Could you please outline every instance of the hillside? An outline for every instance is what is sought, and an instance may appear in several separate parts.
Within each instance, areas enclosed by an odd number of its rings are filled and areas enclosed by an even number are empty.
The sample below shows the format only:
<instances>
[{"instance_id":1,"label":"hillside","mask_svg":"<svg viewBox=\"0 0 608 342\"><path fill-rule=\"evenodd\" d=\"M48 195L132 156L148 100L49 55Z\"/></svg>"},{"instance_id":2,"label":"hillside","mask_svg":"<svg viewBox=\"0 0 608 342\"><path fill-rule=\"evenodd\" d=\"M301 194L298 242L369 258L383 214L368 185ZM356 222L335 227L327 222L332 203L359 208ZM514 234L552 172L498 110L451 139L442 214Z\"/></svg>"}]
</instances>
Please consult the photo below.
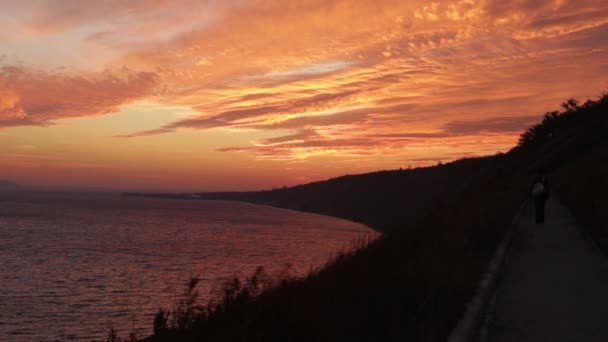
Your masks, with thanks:
<instances>
[{"instance_id":1,"label":"hillside","mask_svg":"<svg viewBox=\"0 0 608 342\"><path fill-rule=\"evenodd\" d=\"M491 158L467 159L441 166L402 170L382 171L368 174L344 176L329 180L287 188L268 191L236 193L202 193L196 194L203 199L237 200L329 215L364 223L377 230L387 232L405 229L422 221L433 209L458 197L495 165L503 162L504 156L498 156Z\"/></svg>"},{"instance_id":2,"label":"hillside","mask_svg":"<svg viewBox=\"0 0 608 342\"><path fill-rule=\"evenodd\" d=\"M430 168L378 172L370 174L344 177L290 188L257 192L199 194L202 198L247 201L327 214L360 221L387 233L384 238L338 257L304 279L287 279L275 281L273 286L260 288L258 273L247 281L234 282L226 288L225 297L204 307L185 306L169 317L167 330L157 321L157 334L147 339L151 341L323 341L333 340L374 341L408 340L413 341L443 341L473 294L488 263L520 205L528 196L530 183L540 168L548 173L556 192L604 247L607 239L605 205L606 175L608 94L599 99L580 105L572 100L564 103L562 112L547 113L542 121L523 134L519 145L507 153L484 158L468 159Z\"/></svg>"},{"instance_id":3,"label":"hillside","mask_svg":"<svg viewBox=\"0 0 608 342\"><path fill-rule=\"evenodd\" d=\"M463 159L448 164L422 168L381 171L367 174L342 176L333 179L286 188L262 191L242 192L227 192L180 194L145 194L129 193L124 196L143 196L197 199L242 201L328 215L363 223L381 232L390 233L406 230L422 222L438 208L449 205L483 182L492 181L492 177L500 177L509 176L512 171L512 155L499 154L489 157Z\"/></svg>"}]
</instances>

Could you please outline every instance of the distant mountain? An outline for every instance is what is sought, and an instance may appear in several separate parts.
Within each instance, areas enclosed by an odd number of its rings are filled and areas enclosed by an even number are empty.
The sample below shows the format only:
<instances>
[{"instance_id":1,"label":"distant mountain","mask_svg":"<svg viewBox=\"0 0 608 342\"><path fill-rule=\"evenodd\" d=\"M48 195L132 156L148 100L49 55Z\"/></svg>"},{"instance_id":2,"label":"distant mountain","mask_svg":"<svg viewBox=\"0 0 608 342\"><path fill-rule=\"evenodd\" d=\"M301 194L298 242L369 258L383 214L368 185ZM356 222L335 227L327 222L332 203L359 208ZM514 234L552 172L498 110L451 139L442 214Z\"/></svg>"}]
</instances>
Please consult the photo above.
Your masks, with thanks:
<instances>
[{"instance_id":1,"label":"distant mountain","mask_svg":"<svg viewBox=\"0 0 608 342\"><path fill-rule=\"evenodd\" d=\"M12 181L6 180L0 180L0 190L7 189L14 189L18 188L18 184Z\"/></svg>"}]
</instances>

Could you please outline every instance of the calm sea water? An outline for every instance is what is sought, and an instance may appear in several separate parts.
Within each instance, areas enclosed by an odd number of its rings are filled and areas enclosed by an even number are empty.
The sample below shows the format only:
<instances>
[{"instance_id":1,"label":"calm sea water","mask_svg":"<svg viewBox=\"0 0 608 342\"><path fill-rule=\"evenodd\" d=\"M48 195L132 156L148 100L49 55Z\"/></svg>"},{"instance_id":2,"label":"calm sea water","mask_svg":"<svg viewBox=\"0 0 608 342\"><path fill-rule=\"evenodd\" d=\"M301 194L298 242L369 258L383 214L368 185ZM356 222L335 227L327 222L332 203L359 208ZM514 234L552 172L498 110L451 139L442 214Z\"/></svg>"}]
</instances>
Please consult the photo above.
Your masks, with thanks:
<instances>
[{"instance_id":1,"label":"calm sea water","mask_svg":"<svg viewBox=\"0 0 608 342\"><path fill-rule=\"evenodd\" d=\"M264 266L269 274L287 273L302 275L311 267L319 266L339 250L349 246L353 239L372 233L367 227L351 222L323 216L242 203L213 201L140 198L124 198L114 195L50 194L0 194L0 341L100 341L105 339L110 326L116 327L124 335L134 327L142 336L151 333L153 316L160 306L170 307L192 276L201 278L200 293L208 299L229 277L251 275L257 266Z\"/></svg>"}]
</instances>

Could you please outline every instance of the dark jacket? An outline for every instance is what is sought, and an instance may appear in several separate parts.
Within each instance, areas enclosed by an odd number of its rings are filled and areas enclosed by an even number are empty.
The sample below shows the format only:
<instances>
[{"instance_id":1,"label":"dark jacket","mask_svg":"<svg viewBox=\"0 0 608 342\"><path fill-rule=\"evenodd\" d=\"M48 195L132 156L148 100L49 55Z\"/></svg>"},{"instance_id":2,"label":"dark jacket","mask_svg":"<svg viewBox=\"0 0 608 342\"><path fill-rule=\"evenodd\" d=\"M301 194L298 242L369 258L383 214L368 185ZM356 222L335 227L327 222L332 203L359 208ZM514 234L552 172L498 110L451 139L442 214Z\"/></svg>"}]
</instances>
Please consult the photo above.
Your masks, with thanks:
<instances>
[{"instance_id":1,"label":"dark jacket","mask_svg":"<svg viewBox=\"0 0 608 342\"><path fill-rule=\"evenodd\" d=\"M550 192L550 188L549 183L546 178L547 177L541 176L535 180L535 181L532 186L532 195L534 199L539 200L546 200L549 198ZM542 193L538 194L535 193L535 187L536 189L538 183L542 185L543 189Z\"/></svg>"}]
</instances>

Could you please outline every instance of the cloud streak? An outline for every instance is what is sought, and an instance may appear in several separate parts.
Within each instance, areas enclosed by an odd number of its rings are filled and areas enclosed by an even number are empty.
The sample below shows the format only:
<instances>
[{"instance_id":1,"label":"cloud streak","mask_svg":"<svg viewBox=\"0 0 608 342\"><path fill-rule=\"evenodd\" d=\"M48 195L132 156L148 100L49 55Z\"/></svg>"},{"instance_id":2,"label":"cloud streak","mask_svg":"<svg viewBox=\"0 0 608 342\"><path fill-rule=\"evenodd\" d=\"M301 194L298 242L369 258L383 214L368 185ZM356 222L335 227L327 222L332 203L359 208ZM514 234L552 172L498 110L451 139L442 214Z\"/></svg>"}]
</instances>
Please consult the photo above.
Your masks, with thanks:
<instances>
[{"instance_id":1,"label":"cloud streak","mask_svg":"<svg viewBox=\"0 0 608 342\"><path fill-rule=\"evenodd\" d=\"M120 105L152 95L158 84L158 80L155 74L147 72L134 72L127 70L122 70L118 73L109 71L84 75L72 75L61 73L50 73L42 71L32 71L17 67L2 67L0 71L0 127L23 126L45 126L52 125L56 120L69 118L101 115L116 112Z\"/></svg>"}]
</instances>

